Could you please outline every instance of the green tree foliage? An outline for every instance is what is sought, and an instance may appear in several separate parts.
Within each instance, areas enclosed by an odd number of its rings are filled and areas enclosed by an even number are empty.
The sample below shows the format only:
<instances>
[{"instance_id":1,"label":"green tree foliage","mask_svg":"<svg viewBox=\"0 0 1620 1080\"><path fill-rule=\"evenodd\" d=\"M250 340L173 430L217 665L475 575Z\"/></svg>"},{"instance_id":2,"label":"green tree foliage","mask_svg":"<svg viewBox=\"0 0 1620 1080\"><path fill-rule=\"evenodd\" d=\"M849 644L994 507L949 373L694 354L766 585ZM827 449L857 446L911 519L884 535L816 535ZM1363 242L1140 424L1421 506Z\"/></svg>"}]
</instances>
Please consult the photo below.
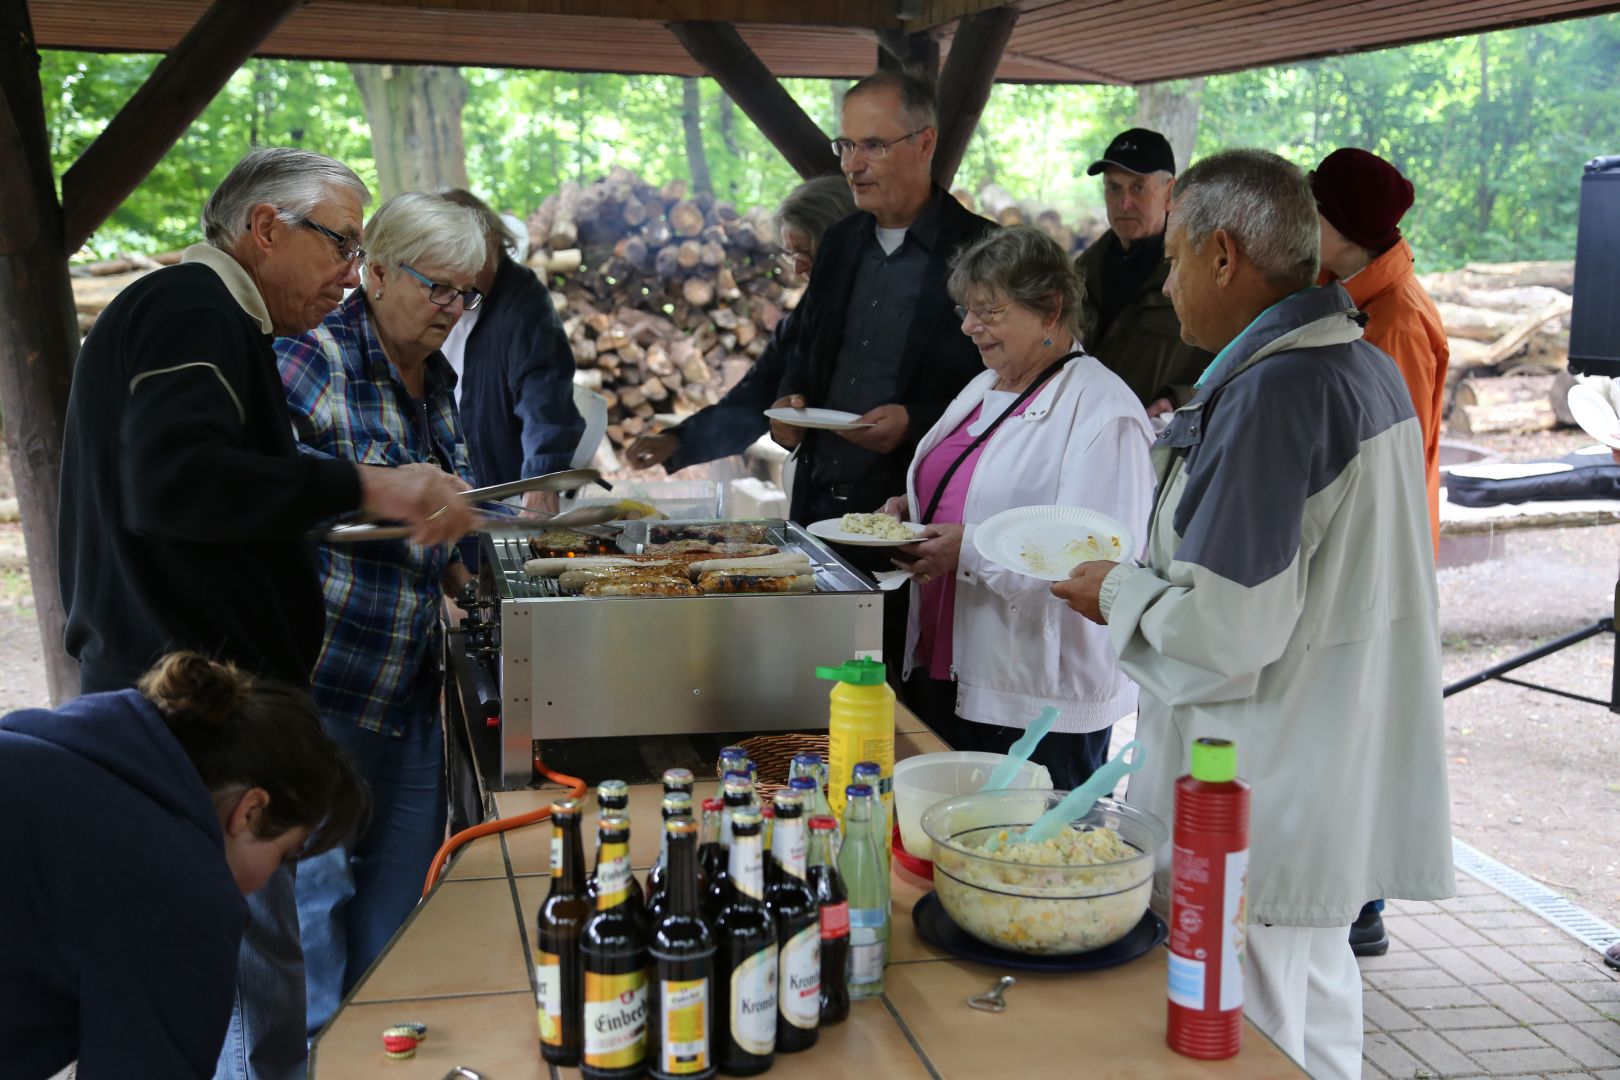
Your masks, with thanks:
<instances>
[{"instance_id":1,"label":"green tree foliage","mask_svg":"<svg viewBox=\"0 0 1620 1080\"><path fill-rule=\"evenodd\" d=\"M1210 78L1204 83L1197 152L1242 145L1272 148L1307 168L1338 146L1363 146L1391 159L1413 179L1419 198L1404 227L1427 270L1474 260L1572 257L1580 164L1596 154L1620 152L1620 14L1593 18ZM680 79L464 68L469 94L463 119L469 179L495 205L525 214L565 180L593 178L618 163L657 183L685 176ZM255 60L234 78L182 140L91 242L91 253L168 250L195 239L197 212L212 187L241 153L257 143L299 144L335 155L374 181L370 140L358 91L343 64ZM1083 172L1115 132L1133 123L1137 93L1129 87L997 85L955 183L974 192L991 183L1038 209L1052 206L1069 219L1101 213L1100 184ZM157 61L149 56L46 53L43 72L52 150L59 176L139 85ZM703 139L717 196L745 205L776 203L799 179L712 80L702 81ZM821 80L788 79L783 83L826 133L836 133L837 87Z\"/></svg>"}]
</instances>

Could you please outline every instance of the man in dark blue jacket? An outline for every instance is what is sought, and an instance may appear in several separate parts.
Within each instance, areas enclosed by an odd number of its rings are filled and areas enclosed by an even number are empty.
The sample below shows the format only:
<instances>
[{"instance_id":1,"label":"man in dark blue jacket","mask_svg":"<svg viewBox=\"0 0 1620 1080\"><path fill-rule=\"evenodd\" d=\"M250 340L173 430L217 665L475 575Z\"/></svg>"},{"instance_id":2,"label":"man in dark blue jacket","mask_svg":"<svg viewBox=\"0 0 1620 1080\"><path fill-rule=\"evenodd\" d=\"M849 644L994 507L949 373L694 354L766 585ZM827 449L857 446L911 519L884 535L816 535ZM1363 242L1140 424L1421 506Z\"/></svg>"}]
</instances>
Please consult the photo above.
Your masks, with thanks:
<instances>
[{"instance_id":1,"label":"man in dark blue jacket","mask_svg":"<svg viewBox=\"0 0 1620 1080\"><path fill-rule=\"evenodd\" d=\"M546 287L531 270L511 258L517 241L499 216L477 197L454 188L443 197L481 213L489 243L489 259L474 283L486 296L481 307L465 314L442 349L458 375L458 405L473 471L479 485L499 484L568 469L586 426L573 401L574 360L567 336ZM536 491L525 501L536 508L556 511L556 494Z\"/></svg>"}]
</instances>

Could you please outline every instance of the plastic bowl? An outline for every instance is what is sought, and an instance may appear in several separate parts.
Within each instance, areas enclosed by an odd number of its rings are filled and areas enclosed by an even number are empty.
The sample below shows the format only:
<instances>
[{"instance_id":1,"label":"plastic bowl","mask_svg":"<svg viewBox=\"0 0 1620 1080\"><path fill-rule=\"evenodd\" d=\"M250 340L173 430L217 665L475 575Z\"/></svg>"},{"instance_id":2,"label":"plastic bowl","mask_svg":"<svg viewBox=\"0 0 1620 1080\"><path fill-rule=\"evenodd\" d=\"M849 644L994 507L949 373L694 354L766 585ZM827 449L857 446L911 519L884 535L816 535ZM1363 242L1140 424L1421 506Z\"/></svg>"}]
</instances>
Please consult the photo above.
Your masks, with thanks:
<instances>
[{"instance_id":1,"label":"plastic bowl","mask_svg":"<svg viewBox=\"0 0 1620 1080\"><path fill-rule=\"evenodd\" d=\"M920 859L929 860L931 844L920 823L924 812L935 803L951 797L977 792L1005 757L998 753L949 751L911 756L896 763L893 778L895 812L905 850ZM1046 767L1025 761L1009 787L1013 789L1051 789L1052 782Z\"/></svg>"},{"instance_id":2,"label":"plastic bowl","mask_svg":"<svg viewBox=\"0 0 1620 1080\"><path fill-rule=\"evenodd\" d=\"M1150 898L1156 853L1169 835L1162 821L1138 808L1100 798L1089 813L1069 825L1075 829L1111 827L1134 852L1124 859L1083 865L1049 865L1013 860L1005 843L994 852L983 851L983 843L1003 830L1026 828L1067 793L1011 790L968 795L940 802L923 814L922 827L933 843L935 886L944 908L960 928L986 944L1023 953L1051 956L1072 955L1106 947L1123 937L1140 921Z\"/></svg>"}]
</instances>

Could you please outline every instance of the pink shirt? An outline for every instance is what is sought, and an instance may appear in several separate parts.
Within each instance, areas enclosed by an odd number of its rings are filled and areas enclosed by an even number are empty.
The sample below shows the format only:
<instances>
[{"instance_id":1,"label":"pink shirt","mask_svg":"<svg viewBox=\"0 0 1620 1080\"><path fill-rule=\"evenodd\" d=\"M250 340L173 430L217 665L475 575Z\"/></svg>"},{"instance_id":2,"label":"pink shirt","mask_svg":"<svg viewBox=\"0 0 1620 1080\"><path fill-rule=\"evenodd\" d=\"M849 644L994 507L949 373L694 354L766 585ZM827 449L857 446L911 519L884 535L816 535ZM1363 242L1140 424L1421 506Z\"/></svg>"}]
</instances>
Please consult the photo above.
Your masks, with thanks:
<instances>
[{"instance_id":1,"label":"pink shirt","mask_svg":"<svg viewBox=\"0 0 1620 1080\"><path fill-rule=\"evenodd\" d=\"M913 658L914 666L925 669L933 679L951 679L954 604L956 588L954 573L915 586L919 591L919 636ZM1017 395L1011 392L991 391L957 428L922 459L916 471L916 490L919 512L926 510L948 468L978 435L976 423L988 404L991 419L1000 415ZM990 440L985 440L967 457L952 477L929 524L963 523L964 508L974 472ZM1020 415L1037 395L1031 393L1012 415Z\"/></svg>"}]
</instances>

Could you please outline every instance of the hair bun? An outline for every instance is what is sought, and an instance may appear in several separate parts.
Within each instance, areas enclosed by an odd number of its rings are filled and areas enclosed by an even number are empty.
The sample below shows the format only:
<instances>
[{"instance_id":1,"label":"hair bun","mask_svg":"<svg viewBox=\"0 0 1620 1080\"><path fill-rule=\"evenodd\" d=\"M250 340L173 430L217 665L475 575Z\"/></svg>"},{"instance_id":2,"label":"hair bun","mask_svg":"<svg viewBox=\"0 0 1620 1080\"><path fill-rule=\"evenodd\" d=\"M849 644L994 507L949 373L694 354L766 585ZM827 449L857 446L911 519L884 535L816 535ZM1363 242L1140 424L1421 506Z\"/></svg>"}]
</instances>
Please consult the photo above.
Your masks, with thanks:
<instances>
[{"instance_id":1,"label":"hair bun","mask_svg":"<svg viewBox=\"0 0 1620 1080\"><path fill-rule=\"evenodd\" d=\"M165 655L139 682L138 688L169 722L195 723L217 726L242 708L253 679L231 663L212 660L196 652L176 652Z\"/></svg>"}]
</instances>

